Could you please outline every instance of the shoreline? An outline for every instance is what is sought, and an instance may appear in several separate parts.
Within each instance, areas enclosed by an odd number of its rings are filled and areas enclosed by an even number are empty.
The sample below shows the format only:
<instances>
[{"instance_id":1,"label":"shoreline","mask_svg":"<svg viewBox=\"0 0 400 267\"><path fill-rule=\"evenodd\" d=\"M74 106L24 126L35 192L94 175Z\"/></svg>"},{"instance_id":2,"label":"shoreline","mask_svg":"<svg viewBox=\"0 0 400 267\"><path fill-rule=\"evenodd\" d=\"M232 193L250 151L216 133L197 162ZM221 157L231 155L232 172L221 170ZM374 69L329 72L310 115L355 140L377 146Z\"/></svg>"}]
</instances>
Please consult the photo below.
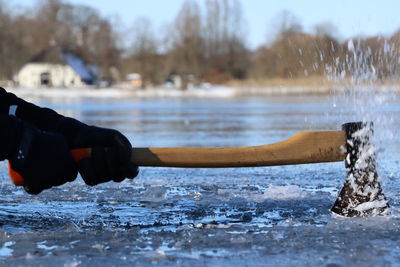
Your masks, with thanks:
<instances>
[{"instance_id":1,"label":"shoreline","mask_svg":"<svg viewBox=\"0 0 400 267\"><path fill-rule=\"evenodd\" d=\"M400 93L400 83L375 84L357 85L352 86L344 83L328 85L326 84L318 85L280 85L260 86L240 84L223 86L197 87L184 90L161 87L154 87L143 90L139 89L131 89L114 87L106 88L95 88L91 87L73 88L30 88L8 87L5 89L21 97L41 97L58 98L62 97L69 98L79 98L83 97L92 98L117 98L136 97L140 98L157 97L196 97L205 98L234 97L257 96L277 96L320 95L328 95L334 93L345 93L356 86L358 92L373 93Z\"/></svg>"}]
</instances>

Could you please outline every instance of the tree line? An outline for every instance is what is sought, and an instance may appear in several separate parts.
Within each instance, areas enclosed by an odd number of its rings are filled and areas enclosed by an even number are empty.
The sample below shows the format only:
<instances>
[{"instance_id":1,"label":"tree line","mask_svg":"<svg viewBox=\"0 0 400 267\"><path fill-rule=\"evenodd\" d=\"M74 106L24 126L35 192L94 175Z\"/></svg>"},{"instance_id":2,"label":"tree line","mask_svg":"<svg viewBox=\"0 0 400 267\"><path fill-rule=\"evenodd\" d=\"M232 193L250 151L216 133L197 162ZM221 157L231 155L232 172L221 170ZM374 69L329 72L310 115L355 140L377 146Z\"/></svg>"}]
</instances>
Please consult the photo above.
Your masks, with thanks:
<instances>
[{"instance_id":1,"label":"tree line","mask_svg":"<svg viewBox=\"0 0 400 267\"><path fill-rule=\"evenodd\" d=\"M271 41L255 49L250 49L246 40L246 28L241 5L238 0L206 0L203 9L196 1L188 0L184 2L174 20L164 27L162 31L156 31L148 18L138 18L128 30L121 30L120 23L113 18L103 16L94 8L88 6L72 4L62 0L40 0L30 9L18 12L4 0L0 0L0 80L11 80L21 67L35 55L50 46L56 46L73 51L91 63L100 67L100 77L119 81L128 73L140 73L144 86L162 84L170 75L178 75L183 78L182 88L189 83L201 82L222 83L232 80L283 78L298 78L308 76L321 76L327 72L345 75L364 66L375 73L377 78L382 79L398 75L400 31L387 38L379 37L359 38L355 41L339 41L334 35L334 27L328 23L316 25L314 33L306 33L299 22L289 12L283 12L274 23L277 33Z\"/></svg>"}]
</instances>

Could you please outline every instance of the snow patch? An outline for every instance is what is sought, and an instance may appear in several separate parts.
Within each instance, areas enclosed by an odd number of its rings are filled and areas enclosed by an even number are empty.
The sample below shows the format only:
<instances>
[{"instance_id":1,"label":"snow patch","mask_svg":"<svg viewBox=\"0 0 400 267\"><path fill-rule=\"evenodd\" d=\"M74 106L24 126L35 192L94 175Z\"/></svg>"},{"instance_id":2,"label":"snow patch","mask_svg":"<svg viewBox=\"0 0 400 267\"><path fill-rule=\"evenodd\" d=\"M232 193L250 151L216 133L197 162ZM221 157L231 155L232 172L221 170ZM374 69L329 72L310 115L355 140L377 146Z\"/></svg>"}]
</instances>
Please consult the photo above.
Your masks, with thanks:
<instances>
[{"instance_id":1,"label":"snow patch","mask_svg":"<svg viewBox=\"0 0 400 267\"><path fill-rule=\"evenodd\" d=\"M290 185L282 186L270 185L266 190L262 196L266 199L280 199L278 200L285 199L295 199L304 198L308 196L308 193L305 191L300 187L296 185Z\"/></svg>"},{"instance_id":2,"label":"snow patch","mask_svg":"<svg viewBox=\"0 0 400 267\"><path fill-rule=\"evenodd\" d=\"M54 250L55 249L59 247L60 246L54 245L55 246L50 246L44 245L48 242L46 241L41 241L43 242L38 242L37 244L37 248L42 249L48 251Z\"/></svg>"},{"instance_id":3,"label":"snow patch","mask_svg":"<svg viewBox=\"0 0 400 267\"><path fill-rule=\"evenodd\" d=\"M10 248L8 248L16 243L13 241L8 241L3 244L2 248L0 248L0 259L3 258L9 257L13 255L12 254L14 250Z\"/></svg>"},{"instance_id":4,"label":"snow patch","mask_svg":"<svg viewBox=\"0 0 400 267\"><path fill-rule=\"evenodd\" d=\"M354 208L356 210L361 212L366 211L372 209L376 209L383 208L387 206L387 201L385 200L374 200L376 201L372 201L364 203L359 204L358 206Z\"/></svg>"}]
</instances>

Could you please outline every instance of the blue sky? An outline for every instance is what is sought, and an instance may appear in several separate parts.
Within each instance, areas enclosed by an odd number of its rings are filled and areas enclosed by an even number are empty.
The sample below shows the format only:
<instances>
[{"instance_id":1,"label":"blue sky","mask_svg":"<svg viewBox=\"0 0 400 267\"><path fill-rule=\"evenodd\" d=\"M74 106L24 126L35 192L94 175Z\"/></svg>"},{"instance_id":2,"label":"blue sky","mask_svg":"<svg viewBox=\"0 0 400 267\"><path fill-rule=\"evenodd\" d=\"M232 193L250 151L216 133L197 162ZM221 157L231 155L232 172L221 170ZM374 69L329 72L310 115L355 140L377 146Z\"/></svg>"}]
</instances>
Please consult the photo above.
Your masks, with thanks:
<instances>
[{"instance_id":1,"label":"blue sky","mask_svg":"<svg viewBox=\"0 0 400 267\"><path fill-rule=\"evenodd\" d=\"M288 10L301 21L306 31L311 31L315 24L329 22L336 26L340 38L344 39L355 36L367 36L379 34L389 35L400 28L400 0L277 0L241 0L246 22L248 45L254 48L272 38L274 31L274 21L283 10ZM83 4L96 8L104 15L117 17L128 28L137 17L148 17L153 23L155 29L161 31L164 25L174 19L185 0L66 0L67 2ZM12 0L9 2L22 6L30 6L38 0ZM204 5L205 0L196 0L200 5Z\"/></svg>"}]
</instances>

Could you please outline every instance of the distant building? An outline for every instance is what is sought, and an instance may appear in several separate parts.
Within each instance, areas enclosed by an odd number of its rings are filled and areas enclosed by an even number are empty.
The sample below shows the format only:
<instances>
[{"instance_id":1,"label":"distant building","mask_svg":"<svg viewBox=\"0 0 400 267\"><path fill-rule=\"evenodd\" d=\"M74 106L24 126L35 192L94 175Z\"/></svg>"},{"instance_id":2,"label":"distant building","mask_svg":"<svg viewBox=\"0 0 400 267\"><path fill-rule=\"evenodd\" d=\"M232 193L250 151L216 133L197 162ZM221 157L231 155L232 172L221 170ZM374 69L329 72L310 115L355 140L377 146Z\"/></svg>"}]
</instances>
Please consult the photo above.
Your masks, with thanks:
<instances>
[{"instance_id":1,"label":"distant building","mask_svg":"<svg viewBox=\"0 0 400 267\"><path fill-rule=\"evenodd\" d=\"M182 77L180 75L172 74L167 78L165 85L170 88L172 88L181 89L183 84Z\"/></svg>"},{"instance_id":2,"label":"distant building","mask_svg":"<svg viewBox=\"0 0 400 267\"><path fill-rule=\"evenodd\" d=\"M73 52L55 47L51 47L42 51L31 59L28 63L23 66L16 76L15 79L18 85L22 87L28 87L32 88L39 87L78 87L95 84L97 77L97 73L96 68L92 65L87 64L85 60L78 56Z\"/></svg>"},{"instance_id":3,"label":"distant building","mask_svg":"<svg viewBox=\"0 0 400 267\"><path fill-rule=\"evenodd\" d=\"M136 88L140 88L142 85L142 79L140 74L138 73L131 73L126 75L126 79L129 83L131 87Z\"/></svg>"}]
</instances>

